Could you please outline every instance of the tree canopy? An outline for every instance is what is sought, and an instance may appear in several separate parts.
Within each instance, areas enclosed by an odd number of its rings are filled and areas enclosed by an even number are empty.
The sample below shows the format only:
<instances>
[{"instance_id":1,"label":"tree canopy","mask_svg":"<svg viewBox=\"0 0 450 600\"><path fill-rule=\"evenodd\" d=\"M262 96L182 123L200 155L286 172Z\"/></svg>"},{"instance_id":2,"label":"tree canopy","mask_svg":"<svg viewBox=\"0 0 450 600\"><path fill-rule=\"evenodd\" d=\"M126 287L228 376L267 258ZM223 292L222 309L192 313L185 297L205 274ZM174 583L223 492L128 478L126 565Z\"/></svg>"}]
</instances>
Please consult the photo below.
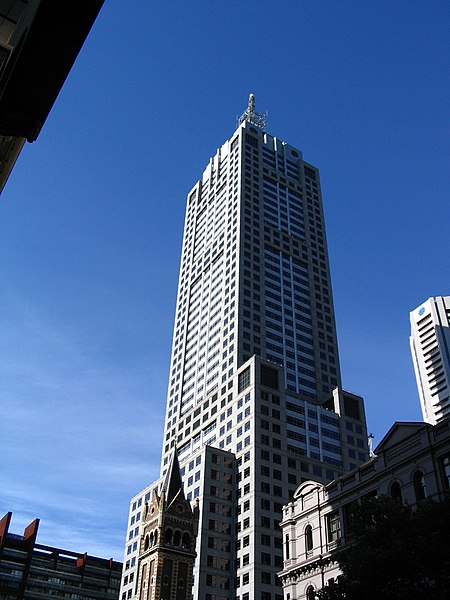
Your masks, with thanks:
<instances>
[{"instance_id":1,"label":"tree canopy","mask_svg":"<svg viewBox=\"0 0 450 600\"><path fill-rule=\"evenodd\" d=\"M352 505L347 512L347 529L353 542L351 546L338 554L338 559L343 575L338 582L326 587L316 595L321 600L378 600L382 598L389 600L442 600L450 598L450 497L441 503L422 501L415 511L392 498L383 497L363 501Z\"/></svg>"}]
</instances>

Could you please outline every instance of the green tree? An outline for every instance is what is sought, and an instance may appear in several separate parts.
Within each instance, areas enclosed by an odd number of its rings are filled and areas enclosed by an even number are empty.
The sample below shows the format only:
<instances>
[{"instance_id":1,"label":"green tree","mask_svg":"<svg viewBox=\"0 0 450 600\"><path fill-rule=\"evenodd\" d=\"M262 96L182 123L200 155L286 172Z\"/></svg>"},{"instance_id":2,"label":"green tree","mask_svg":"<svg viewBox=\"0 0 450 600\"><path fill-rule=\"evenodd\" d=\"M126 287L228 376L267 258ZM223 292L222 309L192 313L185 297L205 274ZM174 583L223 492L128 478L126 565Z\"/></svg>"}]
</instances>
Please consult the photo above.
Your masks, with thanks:
<instances>
[{"instance_id":1,"label":"green tree","mask_svg":"<svg viewBox=\"0 0 450 600\"><path fill-rule=\"evenodd\" d=\"M350 507L347 513L347 533L350 529L353 544L341 552L337 557L344 576L338 583L323 589L316 596L321 600L378 600L382 598L388 600L442 600L450 598L450 498L441 503L422 501L414 512L409 506L400 505L399 501L386 497L363 501Z\"/></svg>"}]
</instances>

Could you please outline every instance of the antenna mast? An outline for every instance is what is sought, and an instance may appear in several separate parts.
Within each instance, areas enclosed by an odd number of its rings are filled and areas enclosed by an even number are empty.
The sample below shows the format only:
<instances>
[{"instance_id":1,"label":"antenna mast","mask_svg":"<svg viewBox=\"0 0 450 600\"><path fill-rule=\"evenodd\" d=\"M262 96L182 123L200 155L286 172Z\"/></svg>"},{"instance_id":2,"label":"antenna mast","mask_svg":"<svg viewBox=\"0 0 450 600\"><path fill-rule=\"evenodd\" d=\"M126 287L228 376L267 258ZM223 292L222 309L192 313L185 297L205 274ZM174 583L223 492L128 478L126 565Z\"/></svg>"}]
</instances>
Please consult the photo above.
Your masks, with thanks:
<instances>
[{"instance_id":1,"label":"antenna mast","mask_svg":"<svg viewBox=\"0 0 450 600\"><path fill-rule=\"evenodd\" d=\"M255 110L255 98L252 92L249 96L248 106L246 110L239 119L239 126L245 121L247 121L265 131L266 125L266 115L265 115Z\"/></svg>"}]
</instances>

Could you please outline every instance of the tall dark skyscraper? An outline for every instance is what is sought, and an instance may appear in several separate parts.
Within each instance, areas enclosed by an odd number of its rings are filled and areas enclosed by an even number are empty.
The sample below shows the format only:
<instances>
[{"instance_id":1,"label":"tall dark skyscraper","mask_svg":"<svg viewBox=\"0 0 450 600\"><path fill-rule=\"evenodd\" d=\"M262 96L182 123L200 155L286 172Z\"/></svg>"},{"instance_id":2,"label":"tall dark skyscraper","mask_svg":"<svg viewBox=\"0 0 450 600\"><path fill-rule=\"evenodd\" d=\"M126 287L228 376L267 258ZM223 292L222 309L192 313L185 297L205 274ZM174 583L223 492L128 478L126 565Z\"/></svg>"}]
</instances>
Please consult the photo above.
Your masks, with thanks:
<instances>
[{"instance_id":1,"label":"tall dark skyscraper","mask_svg":"<svg viewBox=\"0 0 450 600\"><path fill-rule=\"evenodd\" d=\"M282 506L306 477L326 481L368 459L363 399L342 390L319 174L317 168L303 160L301 151L265 132L265 116L256 111L252 95L233 135L210 160L201 178L188 193L176 310L161 466L161 478L131 501L125 558L123 600L133 594L129 577L136 568L141 507L160 486L176 445L187 499L200 501L200 522L194 578L194 597L199 599L280 600L283 595L276 576L282 565L282 542L278 526Z\"/></svg>"}]
</instances>

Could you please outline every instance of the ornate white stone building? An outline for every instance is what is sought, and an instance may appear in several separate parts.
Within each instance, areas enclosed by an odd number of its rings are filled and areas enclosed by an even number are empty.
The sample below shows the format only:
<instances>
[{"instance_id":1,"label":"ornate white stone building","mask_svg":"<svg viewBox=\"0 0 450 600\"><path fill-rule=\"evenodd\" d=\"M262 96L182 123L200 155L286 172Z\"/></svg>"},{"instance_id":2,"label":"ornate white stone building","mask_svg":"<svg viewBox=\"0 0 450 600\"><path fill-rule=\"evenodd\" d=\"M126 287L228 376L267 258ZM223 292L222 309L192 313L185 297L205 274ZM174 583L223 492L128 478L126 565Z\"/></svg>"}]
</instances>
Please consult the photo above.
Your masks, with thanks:
<instances>
[{"instance_id":1,"label":"ornate white stone building","mask_svg":"<svg viewBox=\"0 0 450 600\"><path fill-rule=\"evenodd\" d=\"M283 584L285 600L309 600L315 597L314 593L341 575L338 560L339 552L349 543L346 528L346 512L351 504L363 497L389 495L412 507L425 498L440 501L450 486L450 420L434 426L423 423L396 422L391 428L375 450L376 455L366 463L326 485L311 481L303 482L295 492L293 501L283 507L283 518L280 524L283 534L284 568L278 575Z\"/></svg>"}]
</instances>

